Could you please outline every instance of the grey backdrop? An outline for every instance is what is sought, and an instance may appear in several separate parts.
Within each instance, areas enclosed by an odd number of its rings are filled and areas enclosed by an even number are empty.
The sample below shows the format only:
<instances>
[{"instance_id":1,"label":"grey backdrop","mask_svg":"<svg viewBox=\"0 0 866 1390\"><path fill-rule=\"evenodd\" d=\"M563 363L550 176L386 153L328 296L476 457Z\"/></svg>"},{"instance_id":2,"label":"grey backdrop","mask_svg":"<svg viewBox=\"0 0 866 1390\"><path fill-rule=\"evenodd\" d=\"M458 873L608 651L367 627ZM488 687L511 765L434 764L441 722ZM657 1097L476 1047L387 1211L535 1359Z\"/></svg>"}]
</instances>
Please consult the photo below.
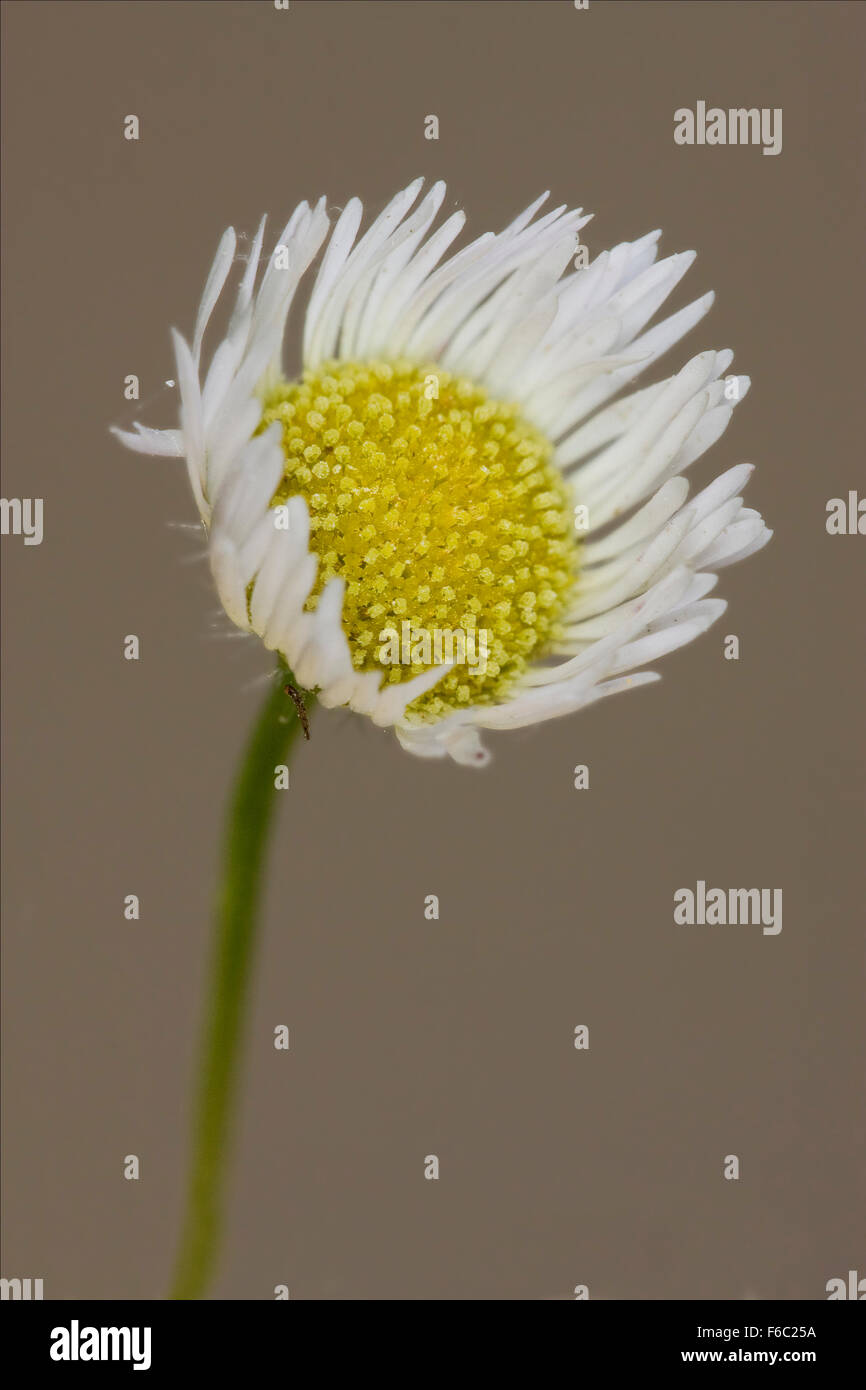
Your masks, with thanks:
<instances>
[{"instance_id":1,"label":"grey backdrop","mask_svg":"<svg viewBox=\"0 0 866 1390\"><path fill-rule=\"evenodd\" d=\"M566 1299L583 1282L593 1298L824 1298L826 1280L864 1264L862 1177L862 614L863 538L826 535L825 503L862 483L862 4L756 3L455 3L156 3L5 4L5 495L45 498L44 544L4 536L5 1276L44 1277L46 1298L163 1297L179 1219L191 1074L209 937L209 910L224 796L270 661L256 641L229 640L195 537L170 525L196 519L182 466L127 454L107 434L108 423L175 424L169 325L189 333L210 259L226 224L251 234L264 210L278 227L299 198L360 196L372 212L417 173L449 181L445 212L464 205L470 234L501 226L539 191L597 213L583 237L592 252L663 226L662 252L699 249L673 308L714 287L715 310L662 365L668 374L701 348L731 346L754 388L723 439L694 470L693 487L744 458L760 465L746 496L777 530L769 550L722 576L730 612L698 643L664 661L662 683L536 730L493 738L495 763L482 773L411 760L389 736L345 713L319 713L280 807L256 977L224 1257L214 1296L339 1299ZM716 885L782 887L784 930L674 926L672 893L700 878ZM784 149L675 147L673 111L697 102L784 108ZM141 661L122 660L124 634L141 636ZM724 634L740 635L740 662L722 659ZM124 921L123 896L140 894L141 921ZM129 372L142 380L140 405L122 400ZM277 1023L291 1026L291 1052L272 1049ZM141 117L140 142L121 138L126 114ZM590 790L572 789L574 764L590 765ZM424 921L426 894L441 896L440 922ZM140 1182L122 1178L127 1153L141 1157ZM741 1180L723 1180L724 1156L740 1156ZM439 1183L423 1180L426 1154L440 1156ZM588 1053L571 1044L578 1023L590 1026ZM439 142L422 138L428 113L441 121Z\"/></svg>"}]
</instances>

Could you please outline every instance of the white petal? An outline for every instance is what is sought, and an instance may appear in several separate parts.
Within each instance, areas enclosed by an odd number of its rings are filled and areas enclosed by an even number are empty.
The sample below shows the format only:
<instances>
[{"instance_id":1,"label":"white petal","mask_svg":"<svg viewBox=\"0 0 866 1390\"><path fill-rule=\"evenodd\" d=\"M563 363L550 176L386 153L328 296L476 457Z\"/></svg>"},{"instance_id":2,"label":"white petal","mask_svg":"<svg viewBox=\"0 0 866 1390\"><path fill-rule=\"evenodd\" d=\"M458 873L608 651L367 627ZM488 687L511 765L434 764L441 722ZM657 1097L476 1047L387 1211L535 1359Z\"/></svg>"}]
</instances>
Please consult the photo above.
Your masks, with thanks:
<instances>
[{"instance_id":1,"label":"white petal","mask_svg":"<svg viewBox=\"0 0 866 1390\"><path fill-rule=\"evenodd\" d=\"M223 234L209 275L198 311L192 347L192 354L197 372L199 364L203 338L207 325L224 286L232 265L236 249L236 236L233 228L228 228Z\"/></svg>"},{"instance_id":2,"label":"white petal","mask_svg":"<svg viewBox=\"0 0 866 1390\"><path fill-rule=\"evenodd\" d=\"M584 565L593 565L600 561L619 556L657 532L684 503L688 494L688 482L683 478L672 478L663 484L648 502L627 521L622 522L602 538L589 538L584 547Z\"/></svg>"},{"instance_id":3,"label":"white petal","mask_svg":"<svg viewBox=\"0 0 866 1390\"><path fill-rule=\"evenodd\" d=\"M440 681L450 668L449 663L432 667L408 681L383 685L375 706L371 713L371 717L374 723L382 728L396 723L403 718L407 705L429 691Z\"/></svg>"},{"instance_id":4,"label":"white petal","mask_svg":"<svg viewBox=\"0 0 866 1390\"><path fill-rule=\"evenodd\" d=\"M132 451L150 455L166 457L183 457L184 453L182 432L174 429L162 430L145 427L135 422L132 433L111 425L110 432Z\"/></svg>"}]
</instances>

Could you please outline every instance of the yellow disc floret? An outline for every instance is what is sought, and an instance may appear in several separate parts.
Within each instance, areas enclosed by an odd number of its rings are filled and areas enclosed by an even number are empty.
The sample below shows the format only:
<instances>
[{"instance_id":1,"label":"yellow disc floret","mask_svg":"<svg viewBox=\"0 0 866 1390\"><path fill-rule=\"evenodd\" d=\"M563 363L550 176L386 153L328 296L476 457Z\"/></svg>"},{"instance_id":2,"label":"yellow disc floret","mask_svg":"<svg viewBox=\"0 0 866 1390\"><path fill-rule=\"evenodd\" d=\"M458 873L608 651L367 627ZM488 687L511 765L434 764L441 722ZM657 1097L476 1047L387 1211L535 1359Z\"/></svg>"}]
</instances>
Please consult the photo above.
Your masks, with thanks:
<instances>
[{"instance_id":1,"label":"yellow disc floret","mask_svg":"<svg viewBox=\"0 0 866 1390\"><path fill-rule=\"evenodd\" d=\"M376 361L329 363L291 383L279 383L264 396L261 430L277 420L282 424L286 474L271 503L274 507L299 494L307 500L311 524L310 546L319 557L318 579L307 606L313 609L325 583L337 574L345 580L343 625L357 670L384 672L387 681L402 682L445 660L455 663L432 690L409 705L407 716L428 722L461 707L500 700L530 661L548 652L577 575L577 546L569 491L552 461L552 444L513 405L489 398L477 385L434 366Z\"/></svg>"}]
</instances>

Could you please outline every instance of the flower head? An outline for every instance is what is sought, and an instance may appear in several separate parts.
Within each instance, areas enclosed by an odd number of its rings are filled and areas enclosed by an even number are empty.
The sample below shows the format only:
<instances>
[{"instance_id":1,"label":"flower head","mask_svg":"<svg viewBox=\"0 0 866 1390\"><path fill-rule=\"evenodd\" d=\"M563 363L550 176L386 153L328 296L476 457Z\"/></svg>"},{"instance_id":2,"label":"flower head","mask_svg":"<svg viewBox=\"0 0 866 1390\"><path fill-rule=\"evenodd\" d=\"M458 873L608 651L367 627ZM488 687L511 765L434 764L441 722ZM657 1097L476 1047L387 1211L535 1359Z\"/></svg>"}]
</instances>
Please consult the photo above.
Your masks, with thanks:
<instances>
[{"instance_id":1,"label":"flower head","mask_svg":"<svg viewBox=\"0 0 866 1390\"><path fill-rule=\"evenodd\" d=\"M725 610L724 600L708 597L720 568L758 550L773 534L739 496L752 468L734 466L690 501L683 472L721 435L749 379L726 375L731 352L701 352L674 376L627 395L623 390L700 320L713 300L709 294L652 327L646 326L694 259L690 252L656 263L657 232L573 268L577 234L589 217L560 208L538 217L545 194L499 234L487 234L445 259L465 220L459 211L430 232L446 191L438 182L416 208L421 179L396 196L359 240L362 204L351 199L330 231L324 202L297 207L260 276L264 221L248 255L225 337L202 370L203 337L237 255L235 232L224 233L202 299L191 345L174 332L181 410L180 429L115 432L140 452L184 457L208 540L212 572L228 617L282 654L300 682L326 706L345 705L387 727L413 752L477 765L488 759L478 730L517 727L568 713L606 695L659 678L641 667L699 635ZM325 242L304 322L302 376L287 382L280 367L286 323L298 284Z\"/></svg>"}]
</instances>

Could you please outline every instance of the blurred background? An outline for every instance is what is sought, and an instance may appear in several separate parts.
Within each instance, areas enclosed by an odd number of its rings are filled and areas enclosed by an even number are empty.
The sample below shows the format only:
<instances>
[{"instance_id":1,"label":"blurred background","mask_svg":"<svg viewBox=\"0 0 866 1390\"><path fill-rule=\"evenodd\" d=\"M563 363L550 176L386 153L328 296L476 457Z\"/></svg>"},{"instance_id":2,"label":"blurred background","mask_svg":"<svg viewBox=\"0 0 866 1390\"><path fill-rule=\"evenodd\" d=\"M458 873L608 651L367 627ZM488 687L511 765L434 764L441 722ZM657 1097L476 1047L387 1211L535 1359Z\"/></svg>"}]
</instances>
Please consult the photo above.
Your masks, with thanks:
<instances>
[{"instance_id":1,"label":"blurred background","mask_svg":"<svg viewBox=\"0 0 866 1390\"><path fill-rule=\"evenodd\" d=\"M231 635L207 573L183 465L126 453L108 434L109 423L176 424L170 325L188 334L219 235L229 223L249 237L266 210L274 236L298 200L327 194L332 210L357 193L371 214L416 174L449 182L444 212L467 209L465 239L504 225L540 191L597 214L581 236L591 253L662 226L661 255L694 247L700 254L668 309L716 289L712 313L654 372L658 380L704 348L732 348L754 387L720 442L692 470L693 489L743 459L759 465L745 497L777 531L769 548L719 580L730 609L704 639L663 661L661 683L536 729L492 737L493 766L482 772L413 760L386 734L346 712L317 712L278 810L250 1018L218 1298L269 1299L278 1283L307 1299L569 1299L577 1283L604 1299L824 1298L828 1279L866 1268L863 1195L863 537L827 535L826 502L862 484L863 5L748 3L392 3L19 3L5 5L4 496L44 498L44 543L4 536L4 1277L43 1277L45 1298L163 1298L185 1183L190 1091L211 929L210 910L225 796L271 661L257 641ZM673 893L695 883L784 889L784 928L675 926ZM697 104L783 109L783 148L675 146L674 110ZM288 333L286 367L297 368L298 315ZM274 1051L276 1025L290 1026L291 1051ZM139 375L141 401L124 401L124 378ZM123 660L123 638L139 636L141 660ZM140 920L124 920L124 896L140 895ZM725 635L740 637L740 661L723 659ZM139 142L122 138L127 114L140 117ZM123 1179L127 1154L140 1157L140 1181ZM574 765L589 766L590 789L574 790ZM423 1179L427 1154L439 1156L440 1181ZM436 893L440 920L424 920L424 897ZM423 138L428 114L439 116L439 141ZM739 1181L722 1176L729 1154L740 1159ZM578 1024L589 1027L589 1050L572 1045Z\"/></svg>"}]
</instances>

